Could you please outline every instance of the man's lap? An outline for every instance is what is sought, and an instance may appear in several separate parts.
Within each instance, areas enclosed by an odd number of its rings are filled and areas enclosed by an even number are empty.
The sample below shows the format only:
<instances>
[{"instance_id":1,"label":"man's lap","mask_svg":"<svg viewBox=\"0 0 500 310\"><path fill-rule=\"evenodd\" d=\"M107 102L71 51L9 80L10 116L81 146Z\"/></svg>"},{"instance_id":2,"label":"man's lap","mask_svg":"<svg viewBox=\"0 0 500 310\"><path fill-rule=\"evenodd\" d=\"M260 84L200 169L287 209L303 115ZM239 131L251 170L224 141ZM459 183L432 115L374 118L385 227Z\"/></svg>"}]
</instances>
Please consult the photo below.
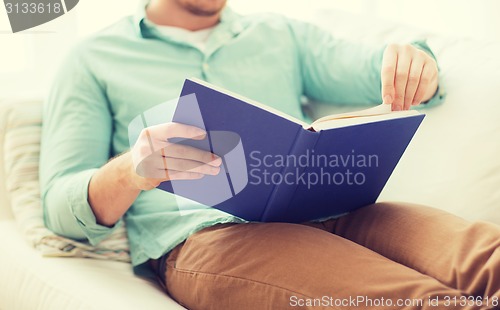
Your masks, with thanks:
<instances>
[{"instance_id":1,"label":"man's lap","mask_svg":"<svg viewBox=\"0 0 500 310\"><path fill-rule=\"evenodd\" d=\"M209 306L207 302L213 303L213 297L218 295L218 306L224 307L225 303L245 304L240 298L248 298L252 291L256 298L267 304L273 297L282 302L294 296L312 298L331 295L334 289L337 297L346 297L354 292L375 298L381 294L406 294L414 296L437 291L445 292L449 295L460 295L459 291L443 284L433 275L425 275L411 267L405 266L376 251L412 251L404 254L418 262L429 256L420 246L411 248L414 241L410 240L415 228L403 219L407 217L420 224L430 222L433 231L420 230L418 235L438 233L447 226L442 223L443 217L461 224L462 220L433 209L411 205L377 204L361 209L347 216L318 223L293 224L275 223L223 224L207 228L194 234L172 251L163 266L162 274L166 274L166 286L170 294L181 303L187 305ZM379 239L374 245L370 246L372 233ZM379 289L372 289L381 283L385 284ZM253 304L258 308L265 305Z\"/></svg>"}]
</instances>

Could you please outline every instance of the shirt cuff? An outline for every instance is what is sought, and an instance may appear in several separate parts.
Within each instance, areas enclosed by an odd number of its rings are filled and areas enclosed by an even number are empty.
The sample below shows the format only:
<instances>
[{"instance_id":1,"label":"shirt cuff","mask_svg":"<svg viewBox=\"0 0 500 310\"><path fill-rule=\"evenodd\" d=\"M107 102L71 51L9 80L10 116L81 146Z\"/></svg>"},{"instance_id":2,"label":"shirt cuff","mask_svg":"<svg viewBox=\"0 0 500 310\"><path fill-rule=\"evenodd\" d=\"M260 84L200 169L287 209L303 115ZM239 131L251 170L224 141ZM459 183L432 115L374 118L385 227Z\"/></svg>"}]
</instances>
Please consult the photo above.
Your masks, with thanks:
<instances>
[{"instance_id":1,"label":"shirt cuff","mask_svg":"<svg viewBox=\"0 0 500 310\"><path fill-rule=\"evenodd\" d=\"M95 216L88 201L88 187L93 174L99 169L90 169L77 173L69 180L68 201L72 214L74 215L78 224L89 241L91 245L96 245L111 234L119 225L121 221L121 219L111 227L104 226L97 223Z\"/></svg>"},{"instance_id":2,"label":"shirt cuff","mask_svg":"<svg viewBox=\"0 0 500 310\"><path fill-rule=\"evenodd\" d=\"M444 102L446 95L446 89L443 83L442 75L439 74L438 86L436 91L432 98L428 100L421 105L416 108L423 108L438 105ZM440 73L441 71L439 64L437 59L425 40L420 40L410 43L415 47L425 52L429 55L436 61L438 68L438 72Z\"/></svg>"}]
</instances>

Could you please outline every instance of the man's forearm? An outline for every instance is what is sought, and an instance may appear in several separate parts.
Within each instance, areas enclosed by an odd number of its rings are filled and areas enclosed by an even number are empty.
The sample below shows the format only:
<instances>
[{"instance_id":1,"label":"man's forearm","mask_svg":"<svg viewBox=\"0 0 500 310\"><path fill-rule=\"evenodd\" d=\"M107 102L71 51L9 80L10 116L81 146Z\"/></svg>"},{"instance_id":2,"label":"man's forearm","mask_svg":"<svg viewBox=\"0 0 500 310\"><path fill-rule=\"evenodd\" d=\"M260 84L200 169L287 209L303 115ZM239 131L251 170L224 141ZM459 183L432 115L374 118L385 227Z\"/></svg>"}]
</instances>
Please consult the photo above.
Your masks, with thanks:
<instances>
[{"instance_id":1,"label":"man's forearm","mask_svg":"<svg viewBox=\"0 0 500 310\"><path fill-rule=\"evenodd\" d=\"M93 176L90 182L88 190L88 197L89 203L96 218L98 224L106 226L113 226L123 215L128 210L139 194L142 191L136 187L132 181L131 176L132 167L131 166L130 153L126 153L115 158L99 169Z\"/></svg>"}]
</instances>

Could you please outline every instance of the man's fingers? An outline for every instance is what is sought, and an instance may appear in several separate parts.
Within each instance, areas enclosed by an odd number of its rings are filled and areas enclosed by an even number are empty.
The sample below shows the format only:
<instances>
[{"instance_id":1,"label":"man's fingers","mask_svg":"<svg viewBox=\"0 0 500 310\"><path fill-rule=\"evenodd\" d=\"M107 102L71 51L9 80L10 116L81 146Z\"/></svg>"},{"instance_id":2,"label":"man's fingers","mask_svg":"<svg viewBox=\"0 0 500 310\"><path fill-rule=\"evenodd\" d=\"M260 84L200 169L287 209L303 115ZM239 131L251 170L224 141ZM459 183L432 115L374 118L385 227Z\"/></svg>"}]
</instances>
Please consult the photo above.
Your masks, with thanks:
<instances>
[{"instance_id":1,"label":"man's fingers","mask_svg":"<svg viewBox=\"0 0 500 310\"><path fill-rule=\"evenodd\" d=\"M412 58L411 51L411 46L406 45L401 47L398 51L398 59L396 68L395 87L395 95L392 107L394 111L399 111L403 109L404 100L409 72L411 62Z\"/></svg>"},{"instance_id":2,"label":"man's fingers","mask_svg":"<svg viewBox=\"0 0 500 310\"><path fill-rule=\"evenodd\" d=\"M398 59L397 50L397 45L390 45L385 49L383 58L381 75L382 89L382 98L384 103L388 104L392 104L395 96L394 80L395 80L396 67Z\"/></svg>"},{"instance_id":3,"label":"man's fingers","mask_svg":"<svg viewBox=\"0 0 500 310\"><path fill-rule=\"evenodd\" d=\"M422 71L419 84L414 97L412 101L412 105L417 105L421 103L432 82L433 78L435 78L434 74L435 70L434 70L432 65L425 63Z\"/></svg>"},{"instance_id":4,"label":"man's fingers","mask_svg":"<svg viewBox=\"0 0 500 310\"><path fill-rule=\"evenodd\" d=\"M168 140L169 138L180 137L178 138L195 139L200 140L206 138L206 132L202 129L192 126L176 123L166 123L149 127L142 130L137 141L133 149L132 155L134 162L136 165L152 154L172 144Z\"/></svg>"},{"instance_id":5,"label":"man's fingers","mask_svg":"<svg viewBox=\"0 0 500 310\"><path fill-rule=\"evenodd\" d=\"M184 159L176 158L163 157L163 164L160 169L166 170L185 171L193 172L208 175L217 175L220 171L220 167L216 167L196 161L188 160Z\"/></svg>"},{"instance_id":6,"label":"man's fingers","mask_svg":"<svg viewBox=\"0 0 500 310\"><path fill-rule=\"evenodd\" d=\"M201 140L206 137L206 131L200 128L183 124L177 123L166 123L164 124L154 125L143 130L143 133L140 134L142 139L144 135L148 139L152 147L154 152L165 147L168 142L168 138L179 138Z\"/></svg>"},{"instance_id":7,"label":"man's fingers","mask_svg":"<svg viewBox=\"0 0 500 310\"><path fill-rule=\"evenodd\" d=\"M221 165L222 159L218 156L210 152L204 151L197 148L176 143L169 143L163 150L163 156L168 157L177 158L181 158L200 162L201 163L205 163L217 167Z\"/></svg>"},{"instance_id":8,"label":"man's fingers","mask_svg":"<svg viewBox=\"0 0 500 310\"><path fill-rule=\"evenodd\" d=\"M178 171L184 171L203 174L206 175L217 175L220 171L220 166L216 166L196 161L186 159L165 157L162 149L161 152L157 152L146 158L137 165L135 170L137 174L144 178L159 179L163 179L168 178L168 174L167 170Z\"/></svg>"},{"instance_id":9,"label":"man's fingers","mask_svg":"<svg viewBox=\"0 0 500 310\"><path fill-rule=\"evenodd\" d=\"M165 140L169 138L178 138L195 139L199 140L204 139L206 135L206 131L200 128L193 126L183 124L179 123L174 123L173 122L169 123L161 124L149 127L154 137L158 139Z\"/></svg>"},{"instance_id":10,"label":"man's fingers","mask_svg":"<svg viewBox=\"0 0 500 310\"><path fill-rule=\"evenodd\" d=\"M166 181L179 180L190 180L201 179L206 175L198 173L186 171L162 170L158 170L157 173L158 176L154 178L145 178L144 181L150 189L157 187L161 183Z\"/></svg>"},{"instance_id":11,"label":"man's fingers","mask_svg":"<svg viewBox=\"0 0 500 310\"><path fill-rule=\"evenodd\" d=\"M185 171L172 171L170 170L166 172L167 174L167 181L178 180L191 180L200 179L204 177L206 175L202 174L193 172Z\"/></svg>"},{"instance_id":12,"label":"man's fingers","mask_svg":"<svg viewBox=\"0 0 500 310\"><path fill-rule=\"evenodd\" d=\"M409 110L411 106L418 87L423 69L424 64L424 60L419 57L415 57L412 61L410 66L408 79L407 82L404 99L404 110Z\"/></svg>"},{"instance_id":13,"label":"man's fingers","mask_svg":"<svg viewBox=\"0 0 500 310\"><path fill-rule=\"evenodd\" d=\"M437 88L437 67L433 58L423 51L419 50L410 44L400 45L390 44L384 52L381 75L382 85L382 96L384 103L391 103L393 111L407 110L411 108L411 105L417 105L423 100L427 100L432 94L432 89Z\"/></svg>"}]
</instances>

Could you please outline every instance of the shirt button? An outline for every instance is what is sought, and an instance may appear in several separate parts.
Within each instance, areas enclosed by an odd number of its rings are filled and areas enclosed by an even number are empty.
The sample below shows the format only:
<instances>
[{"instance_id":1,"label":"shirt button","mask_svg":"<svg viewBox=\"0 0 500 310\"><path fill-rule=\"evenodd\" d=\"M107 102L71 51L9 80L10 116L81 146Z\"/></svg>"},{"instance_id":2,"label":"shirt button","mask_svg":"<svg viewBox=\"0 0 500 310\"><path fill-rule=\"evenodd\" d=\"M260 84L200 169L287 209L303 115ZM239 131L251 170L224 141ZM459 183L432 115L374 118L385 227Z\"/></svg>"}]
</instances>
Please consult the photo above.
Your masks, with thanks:
<instances>
[{"instance_id":1,"label":"shirt button","mask_svg":"<svg viewBox=\"0 0 500 310\"><path fill-rule=\"evenodd\" d=\"M204 71L208 71L210 66L209 65L208 63L203 63L203 65L202 66Z\"/></svg>"}]
</instances>

